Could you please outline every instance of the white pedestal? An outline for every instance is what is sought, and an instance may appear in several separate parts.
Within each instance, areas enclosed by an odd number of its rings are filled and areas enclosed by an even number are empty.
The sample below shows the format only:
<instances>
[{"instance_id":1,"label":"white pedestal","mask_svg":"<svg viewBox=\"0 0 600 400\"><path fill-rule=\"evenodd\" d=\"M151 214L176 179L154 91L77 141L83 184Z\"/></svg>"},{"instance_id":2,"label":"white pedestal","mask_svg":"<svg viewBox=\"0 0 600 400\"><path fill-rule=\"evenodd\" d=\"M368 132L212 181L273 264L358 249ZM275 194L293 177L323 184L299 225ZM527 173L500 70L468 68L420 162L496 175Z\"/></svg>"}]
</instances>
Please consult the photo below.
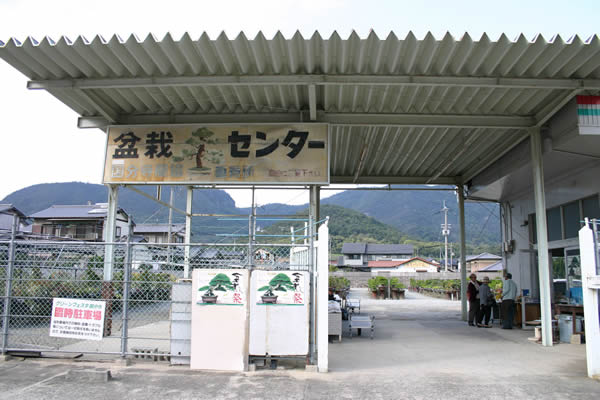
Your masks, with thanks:
<instances>
[{"instance_id":1,"label":"white pedestal","mask_svg":"<svg viewBox=\"0 0 600 400\"><path fill-rule=\"evenodd\" d=\"M310 289L309 272L299 271L268 271L254 270L251 277L250 304L250 355L290 356L295 355L308 355L309 315ZM286 275L295 287L289 287L284 291L273 290L273 294L277 296L275 303L265 303L262 298L267 290L261 290L280 274Z\"/></svg>"},{"instance_id":2,"label":"white pedestal","mask_svg":"<svg viewBox=\"0 0 600 400\"><path fill-rule=\"evenodd\" d=\"M248 302L249 274L247 270L237 269L194 269L193 274L192 300L191 345L190 369L238 371L246 371L248 366ZM229 290L224 291L212 289L217 296L217 303L213 304L207 303L202 300L202 295L206 290L198 290L215 278L217 274L225 274L232 283L237 279L235 291ZM236 303L241 299L241 304Z\"/></svg>"}]
</instances>

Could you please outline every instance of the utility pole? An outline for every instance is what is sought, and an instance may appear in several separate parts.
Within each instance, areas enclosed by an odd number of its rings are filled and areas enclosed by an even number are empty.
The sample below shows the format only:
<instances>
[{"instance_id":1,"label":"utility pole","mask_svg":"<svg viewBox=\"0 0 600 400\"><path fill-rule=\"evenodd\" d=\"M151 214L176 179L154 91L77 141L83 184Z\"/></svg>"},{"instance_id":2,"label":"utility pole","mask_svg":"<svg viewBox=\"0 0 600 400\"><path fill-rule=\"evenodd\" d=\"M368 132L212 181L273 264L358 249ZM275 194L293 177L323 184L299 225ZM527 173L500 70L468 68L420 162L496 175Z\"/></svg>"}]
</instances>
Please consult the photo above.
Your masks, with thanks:
<instances>
[{"instance_id":1,"label":"utility pole","mask_svg":"<svg viewBox=\"0 0 600 400\"><path fill-rule=\"evenodd\" d=\"M446 207L445 200L443 203L443 209L441 210L444 214L444 224L442 224L442 235L444 236L445 246L445 255L444 259L445 267L445 272L448 272L448 237L450 233L450 226L448 223L448 210L450 210Z\"/></svg>"}]
</instances>

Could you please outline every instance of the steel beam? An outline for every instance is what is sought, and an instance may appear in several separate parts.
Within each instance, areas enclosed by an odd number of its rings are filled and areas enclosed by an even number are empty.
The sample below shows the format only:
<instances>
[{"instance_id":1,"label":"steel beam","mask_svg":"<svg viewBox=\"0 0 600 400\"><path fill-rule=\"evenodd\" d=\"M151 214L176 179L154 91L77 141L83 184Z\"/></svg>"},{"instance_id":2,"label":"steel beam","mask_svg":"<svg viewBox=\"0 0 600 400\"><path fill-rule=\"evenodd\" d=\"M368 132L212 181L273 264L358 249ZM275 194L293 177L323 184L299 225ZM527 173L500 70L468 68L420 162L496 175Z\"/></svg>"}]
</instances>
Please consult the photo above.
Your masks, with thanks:
<instances>
[{"instance_id":1,"label":"steel beam","mask_svg":"<svg viewBox=\"0 0 600 400\"><path fill-rule=\"evenodd\" d=\"M532 89L587 89L596 90L600 89L600 80L594 79L517 78L475 77L441 76L385 75L339 75L317 74L298 74L296 75L260 75L226 76L190 76L168 77L133 78L68 79L46 80L32 80L27 83L27 89L112 89L145 88L205 86L243 86L286 85L324 85L399 86L464 87Z\"/></svg>"},{"instance_id":2,"label":"steel beam","mask_svg":"<svg viewBox=\"0 0 600 400\"><path fill-rule=\"evenodd\" d=\"M537 122L533 117L498 115L467 115L445 114L415 114L335 113L317 112L317 118L319 122L340 126L378 126L460 128L520 129L529 128ZM119 116L117 123L119 125L187 124L198 123L207 124L230 123L299 123L303 120L301 112L290 113L199 114L129 115ZM103 128L101 121L96 117L80 117L78 127L84 127ZM105 125L110 125L108 119Z\"/></svg>"},{"instance_id":3,"label":"steel beam","mask_svg":"<svg viewBox=\"0 0 600 400\"><path fill-rule=\"evenodd\" d=\"M457 177L439 177L433 181L430 176L422 177L385 176L371 176L361 175L355 182L355 176L330 176L330 184L425 184L430 180L429 184L452 185L457 183Z\"/></svg>"},{"instance_id":4,"label":"steel beam","mask_svg":"<svg viewBox=\"0 0 600 400\"><path fill-rule=\"evenodd\" d=\"M308 86L309 110L310 114L309 113L310 119L311 121L315 121L317 119L316 94L316 85L312 84Z\"/></svg>"}]
</instances>

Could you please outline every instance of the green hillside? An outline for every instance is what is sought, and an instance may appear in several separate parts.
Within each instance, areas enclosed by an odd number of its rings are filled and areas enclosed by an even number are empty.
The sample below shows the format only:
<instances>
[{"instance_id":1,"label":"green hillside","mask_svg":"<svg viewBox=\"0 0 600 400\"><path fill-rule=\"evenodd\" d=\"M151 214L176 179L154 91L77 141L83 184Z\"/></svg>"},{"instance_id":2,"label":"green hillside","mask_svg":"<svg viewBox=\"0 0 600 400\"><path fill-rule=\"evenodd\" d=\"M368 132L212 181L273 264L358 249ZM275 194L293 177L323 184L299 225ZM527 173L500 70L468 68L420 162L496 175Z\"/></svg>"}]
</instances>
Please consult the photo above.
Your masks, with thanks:
<instances>
[{"instance_id":1,"label":"green hillside","mask_svg":"<svg viewBox=\"0 0 600 400\"><path fill-rule=\"evenodd\" d=\"M397 243L410 240L420 247L434 247L443 240L440 227L444 217L440 212L444 199L449 209L449 222L451 226L450 242L458 243L458 231L456 195L450 191L389 191L385 190L365 191L353 191L349 190L321 200L321 216L331 216L332 234L335 248L339 247L337 241L364 241L387 243ZM70 182L33 185L10 194L1 202L11 203L28 215L44 209L54 204L85 204L89 202L107 202L107 188L101 185ZM490 203L467 203L465 211L468 243L497 252L499 247L498 206ZM214 234L247 233L248 221L223 218L194 217L193 222L193 241L198 242L228 241L232 239ZM119 190L119 206L134 216L135 223L167 222L168 212L166 208L126 188ZM194 190L193 213L249 215L250 208L238 208L227 192L216 189ZM267 204L256 209L258 215L290 215L306 209L306 205ZM185 186L174 186L174 207L185 210L186 192ZM170 187L162 187L162 200L169 203ZM141 189L150 195L156 196L156 186L148 186ZM177 223L184 222L184 216L174 211L172 220ZM273 222L261 221L258 225L265 229Z\"/></svg>"}]
</instances>

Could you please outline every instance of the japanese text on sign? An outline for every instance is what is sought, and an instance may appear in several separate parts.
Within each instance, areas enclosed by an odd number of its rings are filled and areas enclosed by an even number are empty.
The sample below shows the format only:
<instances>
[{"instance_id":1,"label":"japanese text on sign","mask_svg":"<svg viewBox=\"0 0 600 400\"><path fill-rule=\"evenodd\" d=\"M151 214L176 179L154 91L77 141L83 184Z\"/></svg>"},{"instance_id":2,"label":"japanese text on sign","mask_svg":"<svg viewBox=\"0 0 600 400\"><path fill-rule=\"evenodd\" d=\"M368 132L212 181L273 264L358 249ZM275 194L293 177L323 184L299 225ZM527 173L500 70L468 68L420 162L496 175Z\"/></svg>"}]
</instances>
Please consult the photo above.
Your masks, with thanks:
<instances>
[{"instance_id":1,"label":"japanese text on sign","mask_svg":"<svg viewBox=\"0 0 600 400\"><path fill-rule=\"evenodd\" d=\"M108 137L104 179L105 183L266 183L274 182L328 183L328 126L323 124L300 124L296 125L268 125L264 126L180 125L157 127L110 127Z\"/></svg>"},{"instance_id":2,"label":"japanese text on sign","mask_svg":"<svg viewBox=\"0 0 600 400\"><path fill-rule=\"evenodd\" d=\"M101 340L103 333L105 310L105 302L76 299L58 298L54 298L53 301L50 331L50 336L54 337L73 338L85 340Z\"/></svg>"}]
</instances>

